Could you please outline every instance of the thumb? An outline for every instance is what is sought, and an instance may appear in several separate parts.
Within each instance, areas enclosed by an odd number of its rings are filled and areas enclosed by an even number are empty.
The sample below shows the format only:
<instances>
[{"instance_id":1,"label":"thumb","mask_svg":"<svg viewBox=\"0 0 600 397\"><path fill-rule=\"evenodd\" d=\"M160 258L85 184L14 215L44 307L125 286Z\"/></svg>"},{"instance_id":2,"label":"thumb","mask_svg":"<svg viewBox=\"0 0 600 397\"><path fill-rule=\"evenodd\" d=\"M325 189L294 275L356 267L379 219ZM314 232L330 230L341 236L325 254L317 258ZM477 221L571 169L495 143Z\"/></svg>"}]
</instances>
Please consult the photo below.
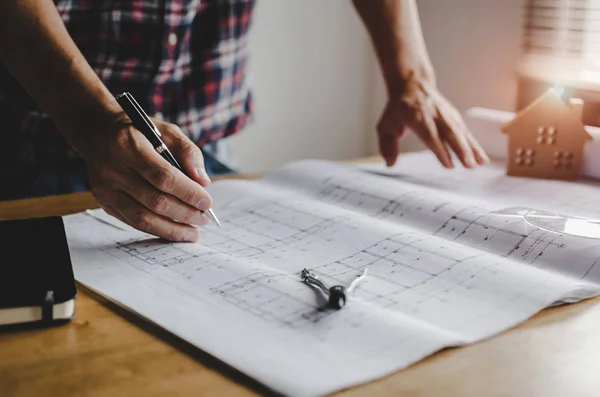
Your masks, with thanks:
<instances>
[{"instance_id":1,"label":"thumb","mask_svg":"<svg viewBox=\"0 0 600 397\"><path fill-rule=\"evenodd\" d=\"M169 123L159 122L155 123L162 134L162 140L172 153L183 169L187 176L204 187L208 186L211 182L210 178L206 172L203 155L199 147L192 142L181 130L178 126Z\"/></svg>"}]
</instances>

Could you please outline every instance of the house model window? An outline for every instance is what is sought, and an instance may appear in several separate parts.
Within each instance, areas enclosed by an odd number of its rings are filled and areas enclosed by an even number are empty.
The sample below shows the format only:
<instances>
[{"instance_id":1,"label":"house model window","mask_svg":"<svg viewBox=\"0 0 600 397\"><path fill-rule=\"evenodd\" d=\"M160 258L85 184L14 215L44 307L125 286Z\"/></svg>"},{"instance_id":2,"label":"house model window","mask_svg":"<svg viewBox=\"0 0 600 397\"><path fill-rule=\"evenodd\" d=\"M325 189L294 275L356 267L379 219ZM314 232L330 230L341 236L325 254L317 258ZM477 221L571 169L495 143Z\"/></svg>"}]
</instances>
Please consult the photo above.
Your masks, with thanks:
<instances>
[{"instance_id":1,"label":"house model window","mask_svg":"<svg viewBox=\"0 0 600 397\"><path fill-rule=\"evenodd\" d=\"M556 90L549 90L516 115L514 119L503 127L502 131L508 135L508 152L507 175L551 179L574 180L579 178L585 143L592 138L586 131L581 119L583 103L580 99L572 98L567 104Z\"/></svg>"}]
</instances>

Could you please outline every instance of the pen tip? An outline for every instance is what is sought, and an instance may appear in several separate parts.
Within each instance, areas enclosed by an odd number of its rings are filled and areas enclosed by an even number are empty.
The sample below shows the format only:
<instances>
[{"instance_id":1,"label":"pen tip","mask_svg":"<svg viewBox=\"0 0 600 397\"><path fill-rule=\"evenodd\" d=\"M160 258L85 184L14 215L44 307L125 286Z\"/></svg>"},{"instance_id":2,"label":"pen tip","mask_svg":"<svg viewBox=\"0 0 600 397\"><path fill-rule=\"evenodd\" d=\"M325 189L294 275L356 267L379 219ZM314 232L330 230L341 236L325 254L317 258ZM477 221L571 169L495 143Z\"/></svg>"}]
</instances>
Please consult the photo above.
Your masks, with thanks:
<instances>
[{"instance_id":1,"label":"pen tip","mask_svg":"<svg viewBox=\"0 0 600 397\"><path fill-rule=\"evenodd\" d=\"M210 209L205 212L207 216L213 220L217 225L219 227L221 227L221 223L220 222L216 216L213 210L211 209Z\"/></svg>"}]
</instances>

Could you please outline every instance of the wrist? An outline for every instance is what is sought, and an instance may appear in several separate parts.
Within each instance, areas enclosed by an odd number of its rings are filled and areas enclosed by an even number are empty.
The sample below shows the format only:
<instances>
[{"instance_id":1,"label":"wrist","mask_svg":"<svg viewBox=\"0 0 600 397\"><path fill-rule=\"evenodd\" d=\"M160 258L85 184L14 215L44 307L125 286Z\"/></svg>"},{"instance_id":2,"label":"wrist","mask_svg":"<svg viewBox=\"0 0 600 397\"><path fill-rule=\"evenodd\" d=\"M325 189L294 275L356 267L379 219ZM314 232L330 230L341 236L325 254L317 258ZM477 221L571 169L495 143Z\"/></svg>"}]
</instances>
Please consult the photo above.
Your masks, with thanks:
<instances>
[{"instance_id":1,"label":"wrist","mask_svg":"<svg viewBox=\"0 0 600 397\"><path fill-rule=\"evenodd\" d=\"M436 78L434 70L430 63L422 60L414 62L408 62L406 60L402 61L392 62L387 65L382 65L383 73L388 96L394 96L401 95L419 85L436 85Z\"/></svg>"},{"instance_id":2,"label":"wrist","mask_svg":"<svg viewBox=\"0 0 600 397\"><path fill-rule=\"evenodd\" d=\"M124 112L120 109L118 110L111 107L106 107L98 103L87 108L85 112L79 111L76 107L70 112L72 115L67 122L57 122L58 127L60 128L70 146L81 156L86 160L90 160L101 147L108 141L110 136L116 136L118 131L130 124Z\"/></svg>"},{"instance_id":3,"label":"wrist","mask_svg":"<svg viewBox=\"0 0 600 397\"><path fill-rule=\"evenodd\" d=\"M73 72L72 84L65 84L65 91L60 97L60 107L56 106L51 113L56 123L71 146L84 158L95 151L95 147L98 143L98 139L102 138L112 131L116 131L125 124L125 114L115 98L95 75L89 74L85 76L76 68Z\"/></svg>"}]
</instances>

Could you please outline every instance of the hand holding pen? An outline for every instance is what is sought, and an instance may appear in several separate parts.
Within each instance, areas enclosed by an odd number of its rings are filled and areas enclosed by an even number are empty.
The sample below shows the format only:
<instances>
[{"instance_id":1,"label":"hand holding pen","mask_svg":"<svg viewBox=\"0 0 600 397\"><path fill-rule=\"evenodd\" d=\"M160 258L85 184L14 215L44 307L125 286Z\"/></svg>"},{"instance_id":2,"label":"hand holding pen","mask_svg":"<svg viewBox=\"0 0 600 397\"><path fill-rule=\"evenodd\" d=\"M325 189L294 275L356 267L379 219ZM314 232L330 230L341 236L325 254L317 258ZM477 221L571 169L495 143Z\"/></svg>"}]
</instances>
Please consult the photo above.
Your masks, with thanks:
<instances>
[{"instance_id":1,"label":"hand holding pen","mask_svg":"<svg viewBox=\"0 0 600 397\"><path fill-rule=\"evenodd\" d=\"M166 122L154 121L155 128L159 131L161 140L180 164L180 168L174 166L157 151L150 140L140 131L143 127L137 122L133 125L127 120L113 127L90 125L89 142L84 149L82 155L86 161L92 189L97 201L106 212L137 229L170 241L198 241L199 231L192 225L205 225L211 222L205 213L212 207L212 198L205 189L211 181L204 170L204 161L200 149L184 135L178 127Z\"/></svg>"},{"instance_id":2,"label":"hand holding pen","mask_svg":"<svg viewBox=\"0 0 600 397\"><path fill-rule=\"evenodd\" d=\"M142 132L155 149L155 151L174 167L185 174L186 170L182 168L163 141L161 139L161 133L159 130L131 94L126 92L118 96L117 100L121 106L130 118L135 128ZM218 219L211 208L206 209L198 208L205 213L220 227L220 223ZM198 174L199 169L195 168L189 173L193 174ZM209 179L203 167L201 171L207 179ZM184 136L177 127L182 139ZM192 142L187 142L188 145Z\"/></svg>"}]
</instances>

